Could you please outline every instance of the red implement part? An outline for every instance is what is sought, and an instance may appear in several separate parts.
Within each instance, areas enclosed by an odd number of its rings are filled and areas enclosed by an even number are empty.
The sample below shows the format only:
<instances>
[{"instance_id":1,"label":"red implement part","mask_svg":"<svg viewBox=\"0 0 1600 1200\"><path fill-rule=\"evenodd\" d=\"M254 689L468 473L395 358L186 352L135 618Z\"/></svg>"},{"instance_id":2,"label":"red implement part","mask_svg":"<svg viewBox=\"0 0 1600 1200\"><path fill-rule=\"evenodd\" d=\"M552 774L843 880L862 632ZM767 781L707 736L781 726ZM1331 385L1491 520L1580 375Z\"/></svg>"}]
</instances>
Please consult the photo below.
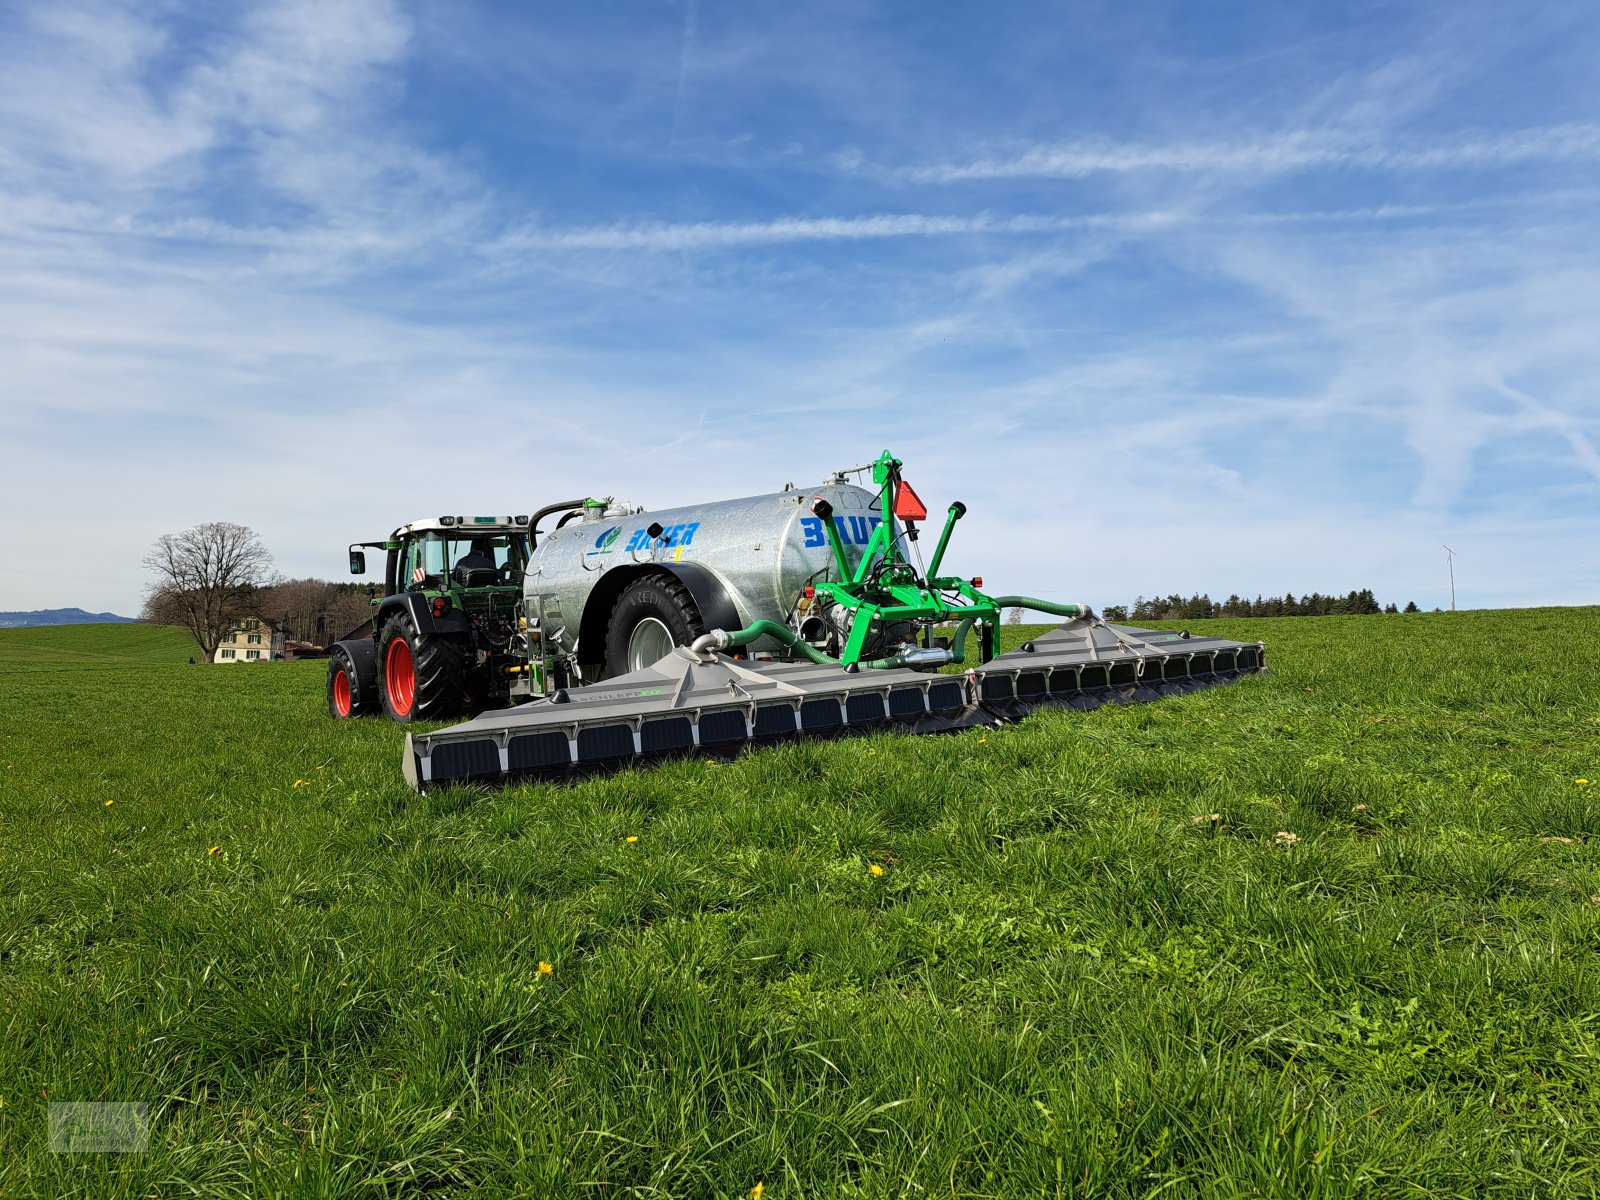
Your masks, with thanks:
<instances>
[{"instance_id":1,"label":"red implement part","mask_svg":"<svg viewBox=\"0 0 1600 1200\"><path fill-rule=\"evenodd\" d=\"M895 518L910 521L921 521L927 518L928 510L909 483L900 479L896 484L895 496L893 506Z\"/></svg>"}]
</instances>

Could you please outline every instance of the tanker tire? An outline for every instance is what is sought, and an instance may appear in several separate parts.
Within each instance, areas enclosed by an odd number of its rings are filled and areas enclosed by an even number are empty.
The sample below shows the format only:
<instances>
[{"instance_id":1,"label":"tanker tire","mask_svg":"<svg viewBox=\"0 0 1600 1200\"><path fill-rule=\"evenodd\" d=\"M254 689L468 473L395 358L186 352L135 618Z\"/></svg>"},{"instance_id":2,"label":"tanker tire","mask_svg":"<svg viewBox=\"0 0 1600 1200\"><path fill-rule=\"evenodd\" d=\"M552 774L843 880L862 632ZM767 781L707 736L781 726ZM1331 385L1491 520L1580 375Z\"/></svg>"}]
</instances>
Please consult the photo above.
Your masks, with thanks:
<instances>
[{"instance_id":1,"label":"tanker tire","mask_svg":"<svg viewBox=\"0 0 1600 1200\"><path fill-rule=\"evenodd\" d=\"M327 685L327 697L330 715L335 719L342 720L374 715L381 709L378 693L378 682L375 671L364 673L345 651L336 649L330 657Z\"/></svg>"},{"instance_id":2,"label":"tanker tire","mask_svg":"<svg viewBox=\"0 0 1600 1200\"><path fill-rule=\"evenodd\" d=\"M398 613L385 624L378 646L378 688L384 712L396 722L445 719L461 714L466 698L468 650L463 640L452 635L419 635L408 614Z\"/></svg>"},{"instance_id":3,"label":"tanker tire","mask_svg":"<svg viewBox=\"0 0 1600 1200\"><path fill-rule=\"evenodd\" d=\"M613 608L607 627L606 642L606 678L629 672L629 643L635 629L644 621L653 619L665 625L675 645L688 645L707 631L699 610L685 584L675 576L659 574L636 580L624 589Z\"/></svg>"}]
</instances>

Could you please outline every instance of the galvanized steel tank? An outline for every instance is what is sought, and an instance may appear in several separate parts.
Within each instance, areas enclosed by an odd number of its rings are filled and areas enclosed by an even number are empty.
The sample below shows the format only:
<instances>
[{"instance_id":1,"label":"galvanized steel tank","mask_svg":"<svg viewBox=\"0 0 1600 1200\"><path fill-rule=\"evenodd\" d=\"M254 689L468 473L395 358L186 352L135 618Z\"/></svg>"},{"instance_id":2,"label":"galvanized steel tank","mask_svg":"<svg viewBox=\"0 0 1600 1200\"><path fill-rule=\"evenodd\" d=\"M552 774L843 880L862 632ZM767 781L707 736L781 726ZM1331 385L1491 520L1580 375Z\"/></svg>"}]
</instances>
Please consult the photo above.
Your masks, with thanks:
<instances>
[{"instance_id":1,"label":"galvanized steel tank","mask_svg":"<svg viewBox=\"0 0 1600 1200\"><path fill-rule=\"evenodd\" d=\"M550 647L568 655L575 650L582 613L593 589L606 572L656 563L693 563L711 573L726 591L743 626L759 619L784 621L805 585L837 575L823 524L810 510L813 499L820 496L834 506L834 519L852 567L882 518L877 495L854 485L831 483L806 491L795 490L678 508L619 515L619 507L587 509L583 519L541 535L525 577L524 594L529 614L542 616L542 635ZM658 523L663 532L653 541L647 531Z\"/></svg>"}]
</instances>

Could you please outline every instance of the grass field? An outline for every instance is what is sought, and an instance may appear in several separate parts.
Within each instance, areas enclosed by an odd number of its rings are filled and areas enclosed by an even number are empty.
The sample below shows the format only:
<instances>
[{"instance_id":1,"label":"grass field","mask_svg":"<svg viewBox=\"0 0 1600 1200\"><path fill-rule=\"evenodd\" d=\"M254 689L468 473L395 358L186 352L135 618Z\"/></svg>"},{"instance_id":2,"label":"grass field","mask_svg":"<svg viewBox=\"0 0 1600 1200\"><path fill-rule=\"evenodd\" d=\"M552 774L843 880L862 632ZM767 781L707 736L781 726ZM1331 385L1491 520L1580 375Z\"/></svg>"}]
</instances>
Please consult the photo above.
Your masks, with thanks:
<instances>
[{"instance_id":1,"label":"grass field","mask_svg":"<svg viewBox=\"0 0 1600 1200\"><path fill-rule=\"evenodd\" d=\"M690 761L580 784L412 795L400 778L400 733L377 720L337 726L324 716L320 664L198 668L164 630L103 626L0 633L4 722L0 790L0 1194L112 1196L747 1196L1085 1196L1593 1196L1600 1187L1600 841L1600 689L1590 657L1600 609L1194 623L1196 629L1267 642L1274 675L1156 705L1038 715L1015 727L917 739L890 736L780 747L722 765ZM153 1120L148 1153L61 1155L47 1149L48 1101L147 1101Z\"/></svg>"}]
</instances>

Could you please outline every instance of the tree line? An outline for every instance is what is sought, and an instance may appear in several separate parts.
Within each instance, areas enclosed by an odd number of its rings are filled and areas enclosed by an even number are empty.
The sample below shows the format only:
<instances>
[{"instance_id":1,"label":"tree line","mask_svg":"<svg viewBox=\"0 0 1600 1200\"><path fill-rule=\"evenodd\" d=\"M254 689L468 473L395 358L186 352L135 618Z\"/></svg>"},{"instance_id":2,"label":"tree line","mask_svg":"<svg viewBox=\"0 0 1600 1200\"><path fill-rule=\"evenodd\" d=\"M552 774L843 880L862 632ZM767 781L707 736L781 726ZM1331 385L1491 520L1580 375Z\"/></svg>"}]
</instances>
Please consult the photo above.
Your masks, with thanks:
<instances>
[{"instance_id":1,"label":"tree line","mask_svg":"<svg viewBox=\"0 0 1600 1200\"><path fill-rule=\"evenodd\" d=\"M178 626L190 632L208 662L218 646L246 617L263 618L282 630L286 641L328 646L371 618L366 586L355 583L338 583L312 578L284 579L275 572L271 554L253 529L228 522L211 522L161 537L143 561L156 578L147 587L140 619L149 623Z\"/></svg>"},{"instance_id":2,"label":"tree line","mask_svg":"<svg viewBox=\"0 0 1600 1200\"><path fill-rule=\"evenodd\" d=\"M1224 601L1214 601L1207 593L1186 597L1177 594L1152 598L1139 597L1130 605L1111 605L1103 607L1102 616L1111 621L1162 621L1219 618L1391 614L1403 612L1414 613L1420 611L1415 601L1408 601L1403 610L1394 603L1380 604L1371 589L1358 589L1341 596L1314 592L1297 598L1291 593L1270 597L1257 596L1252 600L1233 593Z\"/></svg>"}]
</instances>

